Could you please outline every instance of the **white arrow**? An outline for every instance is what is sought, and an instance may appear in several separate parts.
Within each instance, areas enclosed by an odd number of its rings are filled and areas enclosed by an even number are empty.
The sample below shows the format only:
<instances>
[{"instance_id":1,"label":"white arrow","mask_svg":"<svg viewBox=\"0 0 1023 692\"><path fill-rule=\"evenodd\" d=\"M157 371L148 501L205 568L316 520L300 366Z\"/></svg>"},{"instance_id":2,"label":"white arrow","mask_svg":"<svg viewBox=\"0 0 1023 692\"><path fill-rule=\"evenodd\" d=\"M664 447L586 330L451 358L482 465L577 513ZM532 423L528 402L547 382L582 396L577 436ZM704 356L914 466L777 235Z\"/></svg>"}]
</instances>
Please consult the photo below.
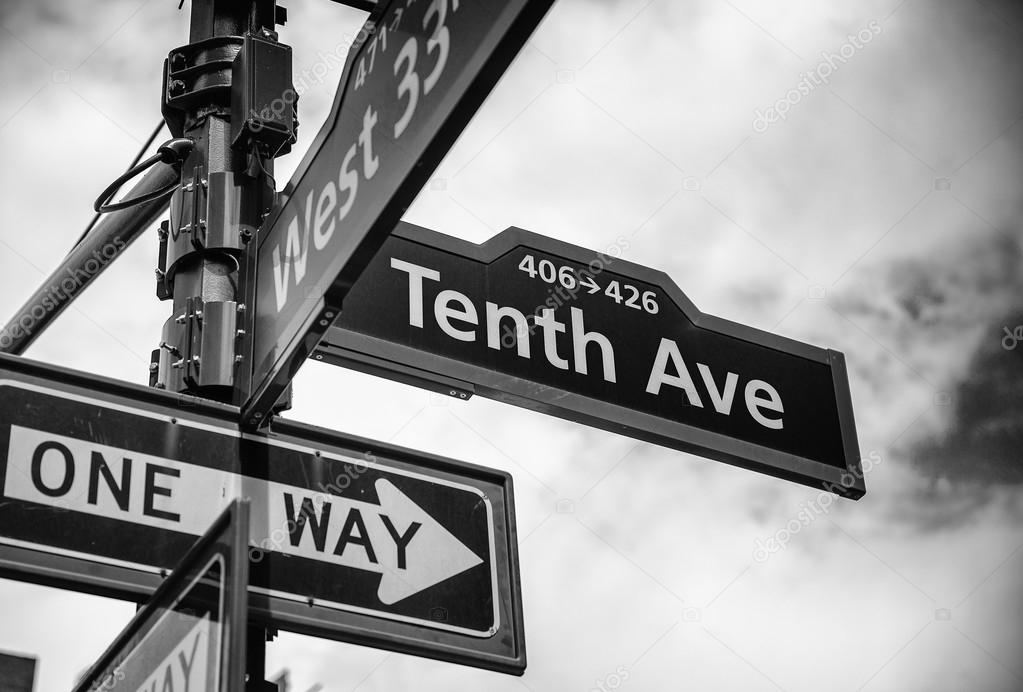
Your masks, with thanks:
<instances>
[{"instance_id":1,"label":"white arrow","mask_svg":"<svg viewBox=\"0 0 1023 692\"><path fill-rule=\"evenodd\" d=\"M580 279L580 284L588 288L588 294L592 294L596 292L600 291L601 287L594 281L592 277L588 276L583 276Z\"/></svg>"},{"instance_id":2,"label":"white arrow","mask_svg":"<svg viewBox=\"0 0 1023 692\"><path fill-rule=\"evenodd\" d=\"M252 542L278 552L379 573L382 577L378 589L378 597L383 604L390 605L444 581L484 562L424 510L413 502L388 480L378 479L375 483L379 505L268 482L269 515L265 520L254 515L259 508L254 505ZM257 536L257 532L270 535Z\"/></svg>"}]
</instances>

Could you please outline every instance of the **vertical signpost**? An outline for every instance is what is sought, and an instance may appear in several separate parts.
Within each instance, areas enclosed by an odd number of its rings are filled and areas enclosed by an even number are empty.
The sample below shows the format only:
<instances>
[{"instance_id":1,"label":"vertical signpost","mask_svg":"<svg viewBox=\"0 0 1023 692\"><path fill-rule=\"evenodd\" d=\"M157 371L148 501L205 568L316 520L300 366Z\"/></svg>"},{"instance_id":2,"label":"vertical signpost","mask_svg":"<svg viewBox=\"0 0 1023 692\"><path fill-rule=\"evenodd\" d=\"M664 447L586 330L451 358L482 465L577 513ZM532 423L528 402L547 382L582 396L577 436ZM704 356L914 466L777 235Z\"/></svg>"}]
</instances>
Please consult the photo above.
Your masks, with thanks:
<instances>
[{"instance_id":1,"label":"vertical signpost","mask_svg":"<svg viewBox=\"0 0 1023 692\"><path fill-rule=\"evenodd\" d=\"M243 408L243 423L254 428L268 418L276 401L337 315L348 291L546 13L554 0L435 0L415 2L389 0L378 5L351 50L331 114L283 195L277 212L267 220L250 263L256 274L252 342L252 393Z\"/></svg>"}]
</instances>

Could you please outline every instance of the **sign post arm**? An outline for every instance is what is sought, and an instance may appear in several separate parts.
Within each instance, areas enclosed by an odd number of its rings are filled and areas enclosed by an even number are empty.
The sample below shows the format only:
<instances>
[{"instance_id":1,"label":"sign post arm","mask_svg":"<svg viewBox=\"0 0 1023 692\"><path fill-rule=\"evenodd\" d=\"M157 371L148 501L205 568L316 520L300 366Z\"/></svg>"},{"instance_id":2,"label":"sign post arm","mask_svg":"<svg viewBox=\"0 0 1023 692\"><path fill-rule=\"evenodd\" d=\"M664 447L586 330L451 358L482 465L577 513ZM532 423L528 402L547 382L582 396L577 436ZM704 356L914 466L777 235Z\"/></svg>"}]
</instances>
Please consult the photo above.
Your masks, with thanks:
<instances>
[{"instance_id":1,"label":"sign post arm","mask_svg":"<svg viewBox=\"0 0 1023 692\"><path fill-rule=\"evenodd\" d=\"M89 234L66 256L60 264L14 315L0 333L0 352L21 355L84 290L146 229L168 208L166 198L140 204L104 215ZM170 166L161 165L149 170L125 197L134 199L153 193L175 183L178 173Z\"/></svg>"}]
</instances>

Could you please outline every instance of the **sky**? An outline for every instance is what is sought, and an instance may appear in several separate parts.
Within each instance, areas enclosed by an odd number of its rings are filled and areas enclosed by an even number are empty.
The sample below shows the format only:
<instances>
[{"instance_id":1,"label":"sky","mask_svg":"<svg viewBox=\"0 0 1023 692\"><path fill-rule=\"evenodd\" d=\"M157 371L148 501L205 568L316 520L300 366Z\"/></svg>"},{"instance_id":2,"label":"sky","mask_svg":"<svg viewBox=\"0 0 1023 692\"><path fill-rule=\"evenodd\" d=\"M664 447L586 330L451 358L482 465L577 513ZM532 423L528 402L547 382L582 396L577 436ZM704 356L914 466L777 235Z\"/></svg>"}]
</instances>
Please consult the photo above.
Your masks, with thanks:
<instances>
[{"instance_id":1,"label":"sky","mask_svg":"<svg viewBox=\"0 0 1023 692\"><path fill-rule=\"evenodd\" d=\"M405 216L405 220L478 243L513 225L599 251L627 238L626 260L665 271L703 312L846 353L861 454L868 461L867 496L858 502L825 499L815 490L480 398L464 402L311 361L297 376L291 418L508 471L514 474L529 668L521 678L284 633L268 647L268 674L289 669L294 690L534 690L814 690L1014 692L1023 688L1023 256L1023 12L1009 0L867 0L856 2L717 0L559 0ZM107 0L97 4L26 0L0 4L0 317L13 314L69 248L91 217L92 199L126 166L159 119L160 72L167 51L187 41L187 13L170 0ZM168 310L152 293L158 239L152 230L135 243L26 353L35 359L141 384ZM134 605L0 580L0 649L39 656L38 692L65 691L132 617ZM366 14L323 0L291 0L281 39L294 47L295 72L312 68L355 35ZM302 93L300 145L278 164L278 179L287 180L328 111L341 70L330 67ZM772 537L779 550L757 552Z\"/></svg>"}]
</instances>

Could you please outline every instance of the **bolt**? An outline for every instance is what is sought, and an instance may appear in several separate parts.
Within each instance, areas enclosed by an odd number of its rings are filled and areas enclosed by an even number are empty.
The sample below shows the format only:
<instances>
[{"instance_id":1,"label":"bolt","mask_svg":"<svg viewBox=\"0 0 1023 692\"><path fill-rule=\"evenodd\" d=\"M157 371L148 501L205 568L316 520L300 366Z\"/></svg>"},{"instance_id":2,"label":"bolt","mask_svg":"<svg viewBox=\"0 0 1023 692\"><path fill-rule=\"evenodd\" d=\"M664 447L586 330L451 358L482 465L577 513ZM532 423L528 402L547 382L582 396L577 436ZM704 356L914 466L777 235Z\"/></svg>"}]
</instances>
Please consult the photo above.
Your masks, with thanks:
<instances>
[{"instance_id":1,"label":"bolt","mask_svg":"<svg viewBox=\"0 0 1023 692\"><path fill-rule=\"evenodd\" d=\"M328 311L324 313L324 317L329 319L334 317L334 312L330 311Z\"/></svg>"},{"instance_id":2,"label":"bolt","mask_svg":"<svg viewBox=\"0 0 1023 692\"><path fill-rule=\"evenodd\" d=\"M151 363L149 366L149 371L152 372L156 372L158 369L158 363Z\"/></svg>"},{"instance_id":3,"label":"bolt","mask_svg":"<svg viewBox=\"0 0 1023 692\"><path fill-rule=\"evenodd\" d=\"M237 355L233 358L235 363L240 363L244 361L244 357L241 355Z\"/></svg>"},{"instance_id":4,"label":"bolt","mask_svg":"<svg viewBox=\"0 0 1023 692\"><path fill-rule=\"evenodd\" d=\"M240 236L243 243L247 243L251 241L253 237L253 232L248 229L241 229Z\"/></svg>"},{"instance_id":5,"label":"bolt","mask_svg":"<svg viewBox=\"0 0 1023 692\"><path fill-rule=\"evenodd\" d=\"M184 68L187 64L187 61L185 55L179 52L173 52L170 56L170 63L172 68L176 70Z\"/></svg>"},{"instance_id":6,"label":"bolt","mask_svg":"<svg viewBox=\"0 0 1023 692\"><path fill-rule=\"evenodd\" d=\"M172 80L169 86L170 95L174 96L182 94L184 91L186 86L184 81L180 80Z\"/></svg>"},{"instance_id":7,"label":"bolt","mask_svg":"<svg viewBox=\"0 0 1023 692\"><path fill-rule=\"evenodd\" d=\"M245 304L244 303L240 303L237 307L237 311L240 312L245 312L247 308Z\"/></svg>"}]
</instances>

